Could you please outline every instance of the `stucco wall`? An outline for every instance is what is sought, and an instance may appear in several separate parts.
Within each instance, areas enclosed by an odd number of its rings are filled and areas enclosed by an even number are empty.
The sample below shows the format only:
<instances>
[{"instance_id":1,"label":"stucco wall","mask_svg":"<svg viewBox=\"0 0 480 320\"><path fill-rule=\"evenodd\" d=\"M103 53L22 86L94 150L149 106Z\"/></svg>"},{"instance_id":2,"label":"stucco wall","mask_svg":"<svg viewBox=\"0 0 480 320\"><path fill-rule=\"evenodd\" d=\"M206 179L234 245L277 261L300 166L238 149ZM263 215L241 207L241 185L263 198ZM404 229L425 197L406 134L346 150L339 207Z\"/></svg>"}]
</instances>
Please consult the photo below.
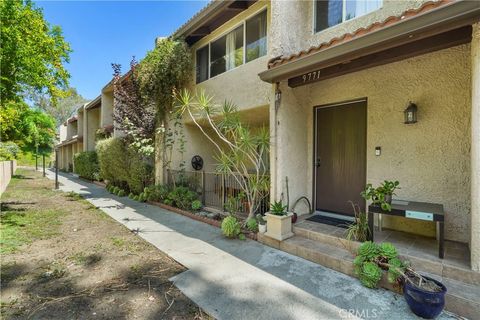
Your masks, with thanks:
<instances>
[{"instance_id":1,"label":"stucco wall","mask_svg":"<svg viewBox=\"0 0 480 320\"><path fill-rule=\"evenodd\" d=\"M59 138L60 142L62 142L66 140L67 138L67 126L63 124L62 123L59 127Z\"/></svg>"},{"instance_id":2,"label":"stucco wall","mask_svg":"<svg viewBox=\"0 0 480 320\"><path fill-rule=\"evenodd\" d=\"M386 179L400 181L402 189L397 192L398 198L443 203L446 211L446 238L464 242L469 241L470 201L470 112L471 106L470 45L463 45L379 67L368 69L295 89L282 85L282 103L278 116L280 125L276 139L277 179L289 177L291 201L306 193L312 199L313 107L364 97L368 99L367 114L367 181L376 184ZM384 226L407 231L433 235L434 227L431 223L402 219L401 224L387 219ZM403 111L410 100L418 104L418 123L413 125L403 125ZM277 196L284 190L284 184L278 182L273 188ZM382 146L382 155L376 158L374 150L376 146Z\"/></svg>"},{"instance_id":3,"label":"stucco wall","mask_svg":"<svg viewBox=\"0 0 480 320\"><path fill-rule=\"evenodd\" d=\"M83 112L84 111L79 111L77 115L77 133L79 137L83 136L84 129Z\"/></svg>"},{"instance_id":4,"label":"stucco wall","mask_svg":"<svg viewBox=\"0 0 480 320\"><path fill-rule=\"evenodd\" d=\"M104 127L113 124L113 91L103 91L101 97L101 118L100 127Z\"/></svg>"},{"instance_id":5,"label":"stucco wall","mask_svg":"<svg viewBox=\"0 0 480 320\"><path fill-rule=\"evenodd\" d=\"M85 111L86 119L86 133L84 137L84 147L85 151L91 151L95 150L95 142L96 132L100 127L100 108L93 109L88 109Z\"/></svg>"},{"instance_id":6,"label":"stucco wall","mask_svg":"<svg viewBox=\"0 0 480 320\"><path fill-rule=\"evenodd\" d=\"M344 34L349 33L378 21L382 21L392 15L398 15L408 9L418 7L428 0L383 0L383 4L381 8L367 14L315 33L313 25L314 19L314 0L296 1L278 1L273 0L271 4L271 20L270 57L275 57L281 55L289 55L318 45L333 38Z\"/></svg>"}]
</instances>

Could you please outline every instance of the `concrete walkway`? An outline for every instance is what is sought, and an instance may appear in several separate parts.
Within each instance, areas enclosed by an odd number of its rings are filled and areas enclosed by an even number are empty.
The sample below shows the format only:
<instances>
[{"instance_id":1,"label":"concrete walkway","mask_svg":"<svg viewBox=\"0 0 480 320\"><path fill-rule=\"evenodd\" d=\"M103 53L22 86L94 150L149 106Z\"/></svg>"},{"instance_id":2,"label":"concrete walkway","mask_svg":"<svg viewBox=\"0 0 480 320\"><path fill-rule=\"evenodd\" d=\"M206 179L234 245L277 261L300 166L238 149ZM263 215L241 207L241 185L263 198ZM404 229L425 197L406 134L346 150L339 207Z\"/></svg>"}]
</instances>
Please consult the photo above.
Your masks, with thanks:
<instances>
[{"instance_id":1,"label":"concrete walkway","mask_svg":"<svg viewBox=\"0 0 480 320\"><path fill-rule=\"evenodd\" d=\"M171 279L179 289L208 313L218 319L357 319L418 319L410 311L402 296L382 289L372 290L365 288L355 279L300 258L263 245L255 241L228 240L222 236L219 229L160 208L128 199L114 196L102 188L67 174L60 174L61 190L77 192L127 228L140 230L137 234L189 269ZM444 312L439 319L449 319L456 318ZM47 176L51 179L55 178L53 172L49 171Z\"/></svg>"}]
</instances>

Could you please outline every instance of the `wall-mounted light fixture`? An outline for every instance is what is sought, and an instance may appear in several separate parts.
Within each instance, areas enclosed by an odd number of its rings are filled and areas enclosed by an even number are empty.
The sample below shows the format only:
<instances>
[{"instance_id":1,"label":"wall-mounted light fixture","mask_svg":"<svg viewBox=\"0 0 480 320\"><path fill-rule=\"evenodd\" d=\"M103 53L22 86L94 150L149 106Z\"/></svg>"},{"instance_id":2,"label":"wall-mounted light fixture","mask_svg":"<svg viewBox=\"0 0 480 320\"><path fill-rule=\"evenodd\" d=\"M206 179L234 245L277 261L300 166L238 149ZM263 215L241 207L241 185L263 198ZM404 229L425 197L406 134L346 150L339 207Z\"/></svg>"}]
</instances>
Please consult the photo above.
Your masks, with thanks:
<instances>
[{"instance_id":1,"label":"wall-mounted light fixture","mask_svg":"<svg viewBox=\"0 0 480 320\"><path fill-rule=\"evenodd\" d=\"M413 124L417 122L417 105L411 102L410 101L407 107L404 111L405 124Z\"/></svg>"},{"instance_id":2,"label":"wall-mounted light fixture","mask_svg":"<svg viewBox=\"0 0 480 320\"><path fill-rule=\"evenodd\" d=\"M275 110L278 110L280 106L281 101L282 93L279 87L279 83L276 83L275 94Z\"/></svg>"}]
</instances>

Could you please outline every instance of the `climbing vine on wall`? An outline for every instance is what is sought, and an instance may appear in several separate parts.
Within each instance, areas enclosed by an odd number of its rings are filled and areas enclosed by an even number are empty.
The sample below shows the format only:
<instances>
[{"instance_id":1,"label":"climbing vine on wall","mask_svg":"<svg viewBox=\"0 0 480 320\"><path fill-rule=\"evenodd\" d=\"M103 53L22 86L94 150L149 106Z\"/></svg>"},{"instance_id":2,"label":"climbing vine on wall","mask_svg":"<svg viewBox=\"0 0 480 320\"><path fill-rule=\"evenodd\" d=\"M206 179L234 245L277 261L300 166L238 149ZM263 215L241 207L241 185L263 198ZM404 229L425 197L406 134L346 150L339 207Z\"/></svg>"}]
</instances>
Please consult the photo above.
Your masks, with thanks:
<instances>
[{"instance_id":1,"label":"climbing vine on wall","mask_svg":"<svg viewBox=\"0 0 480 320\"><path fill-rule=\"evenodd\" d=\"M168 38L158 40L156 47L148 53L135 69L136 77L138 80L139 88L142 99L149 104L156 105L156 110L157 124L164 121L168 113L172 109L175 91L179 90L186 86L190 80L192 75L192 62L189 48L186 43L180 40L175 40Z\"/></svg>"}]
</instances>

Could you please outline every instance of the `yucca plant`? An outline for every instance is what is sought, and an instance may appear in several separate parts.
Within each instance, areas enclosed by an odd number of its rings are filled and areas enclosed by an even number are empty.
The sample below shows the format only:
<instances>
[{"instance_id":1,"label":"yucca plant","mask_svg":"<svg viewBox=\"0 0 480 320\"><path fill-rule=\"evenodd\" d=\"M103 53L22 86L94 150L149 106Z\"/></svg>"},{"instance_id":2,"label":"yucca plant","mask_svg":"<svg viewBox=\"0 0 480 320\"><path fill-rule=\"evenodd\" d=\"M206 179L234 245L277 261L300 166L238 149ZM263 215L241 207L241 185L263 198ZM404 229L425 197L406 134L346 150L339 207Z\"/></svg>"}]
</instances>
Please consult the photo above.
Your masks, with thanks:
<instances>
[{"instance_id":1,"label":"yucca plant","mask_svg":"<svg viewBox=\"0 0 480 320\"><path fill-rule=\"evenodd\" d=\"M176 97L176 113L180 116L187 115L204 135L212 144L216 150L217 172L232 176L240 187L248 204L249 213L247 218L253 218L263 199L267 196L270 182L265 157L269 151L269 129L264 127L253 129L241 121L237 107L233 103L225 101L222 105L218 105L213 102L213 97L206 95L204 91L193 95L187 90L182 90Z\"/></svg>"}]
</instances>

